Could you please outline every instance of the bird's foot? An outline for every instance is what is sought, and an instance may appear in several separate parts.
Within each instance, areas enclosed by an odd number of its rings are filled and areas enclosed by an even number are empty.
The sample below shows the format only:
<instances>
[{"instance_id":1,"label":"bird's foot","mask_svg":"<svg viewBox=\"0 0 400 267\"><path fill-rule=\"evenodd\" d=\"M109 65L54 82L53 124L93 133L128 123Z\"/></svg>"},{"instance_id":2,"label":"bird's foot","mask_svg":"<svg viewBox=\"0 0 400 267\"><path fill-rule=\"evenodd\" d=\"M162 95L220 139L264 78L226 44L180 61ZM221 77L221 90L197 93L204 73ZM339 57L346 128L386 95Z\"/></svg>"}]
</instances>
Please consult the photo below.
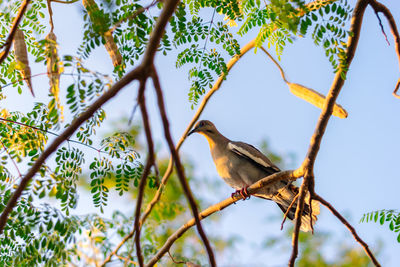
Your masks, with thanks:
<instances>
[{"instance_id":1,"label":"bird's foot","mask_svg":"<svg viewBox=\"0 0 400 267\"><path fill-rule=\"evenodd\" d=\"M239 190L237 190L231 194L232 199L236 194L240 194L242 196L243 200L250 199L250 195L247 190L248 188L248 186L246 186Z\"/></svg>"},{"instance_id":2,"label":"bird's foot","mask_svg":"<svg viewBox=\"0 0 400 267\"><path fill-rule=\"evenodd\" d=\"M243 200L250 199L250 195L247 190L249 186L247 186L243 187L240 191L240 194L243 198Z\"/></svg>"}]
</instances>

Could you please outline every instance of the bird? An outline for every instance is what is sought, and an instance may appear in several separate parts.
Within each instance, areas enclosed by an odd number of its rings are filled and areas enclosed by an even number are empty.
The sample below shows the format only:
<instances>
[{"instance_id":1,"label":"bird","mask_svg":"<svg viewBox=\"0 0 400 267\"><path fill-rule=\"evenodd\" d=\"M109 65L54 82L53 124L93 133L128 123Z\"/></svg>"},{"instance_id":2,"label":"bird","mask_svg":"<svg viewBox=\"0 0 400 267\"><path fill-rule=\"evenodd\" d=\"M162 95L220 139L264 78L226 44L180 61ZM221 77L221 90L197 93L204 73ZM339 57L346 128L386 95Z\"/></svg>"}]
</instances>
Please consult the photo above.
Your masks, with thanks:
<instances>
[{"instance_id":1,"label":"bird","mask_svg":"<svg viewBox=\"0 0 400 267\"><path fill-rule=\"evenodd\" d=\"M236 190L232 195L239 193L243 196L243 200L250 197L247 191L248 187L259 180L265 177L280 171L278 167L272 163L270 159L252 145L243 142L231 141L219 132L213 123L207 120L200 120L188 134L188 137L194 133L198 133L202 135L207 139L212 157L219 175L227 184ZM260 198L274 201L284 214L299 191L299 188L292 184L289 179L283 179L259 189L253 195ZM312 231L310 212L312 212L312 224L316 222L319 211L319 202L315 200L311 201L312 209L309 206L309 193L307 193L302 215L300 230L307 232ZM295 217L297 203L295 203L287 213L287 217L292 221Z\"/></svg>"}]
</instances>

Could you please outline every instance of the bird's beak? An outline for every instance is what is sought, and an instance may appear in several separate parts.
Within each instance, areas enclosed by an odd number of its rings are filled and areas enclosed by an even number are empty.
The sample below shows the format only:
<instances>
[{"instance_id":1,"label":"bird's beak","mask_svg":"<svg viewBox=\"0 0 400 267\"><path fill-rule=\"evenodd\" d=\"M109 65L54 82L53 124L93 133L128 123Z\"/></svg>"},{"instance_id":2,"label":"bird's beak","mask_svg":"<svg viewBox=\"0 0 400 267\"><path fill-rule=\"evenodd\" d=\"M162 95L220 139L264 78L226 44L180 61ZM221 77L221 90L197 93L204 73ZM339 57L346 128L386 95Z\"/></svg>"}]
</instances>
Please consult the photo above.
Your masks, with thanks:
<instances>
[{"instance_id":1,"label":"bird's beak","mask_svg":"<svg viewBox=\"0 0 400 267\"><path fill-rule=\"evenodd\" d=\"M194 133L197 132L198 128L194 128L194 129L190 131L187 135L188 136L189 136Z\"/></svg>"}]
</instances>

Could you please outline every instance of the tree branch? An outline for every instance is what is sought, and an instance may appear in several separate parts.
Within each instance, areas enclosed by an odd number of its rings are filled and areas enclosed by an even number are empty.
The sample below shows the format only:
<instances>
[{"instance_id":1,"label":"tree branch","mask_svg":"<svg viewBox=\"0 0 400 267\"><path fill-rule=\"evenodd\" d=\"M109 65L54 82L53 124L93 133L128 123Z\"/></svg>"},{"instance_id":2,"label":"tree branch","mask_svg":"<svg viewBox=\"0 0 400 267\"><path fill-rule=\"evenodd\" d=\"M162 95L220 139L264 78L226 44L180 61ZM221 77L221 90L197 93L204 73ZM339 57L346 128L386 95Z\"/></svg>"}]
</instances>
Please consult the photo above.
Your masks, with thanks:
<instances>
[{"instance_id":1,"label":"tree branch","mask_svg":"<svg viewBox=\"0 0 400 267\"><path fill-rule=\"evenodd\" d=\"M300 170L290 170L271 174L273 175L268 176L249 186L247 190L249 194L254 194L259 189L281 180L286 179L295 180L303 175ZM154 265L168 252L170 248L176 240L180 238L183 234L195 224L195 219L193 218L187 222L179 228L176 232L169 236L169 237L162 247L146 265L146 267L150 267ZM234 203L239 200L243 198L240 194L235 194L235 195L224 200L216 204L211 206L199 213L199 219L201 220L208 217L216 212L220 211Z\"/></svg>"},{"instance_id":2,"label":"tree branch","mask_svg":"<svg viewBox=\"0 0 400 267\"><path fill-rule=\"evenodd\" d=\"M128 17L120 20L110 29L109 30L110 33L113 33L117 28L121 26L121 24L129 20L131 20L133 19L144 12L145 11L157 4L158 2L157 0L153 0L150 4L145 7L142 7L138 9L132 14Z\"/></svg>"},{"instance_id":3,"label":"tree branch","mask_svg":"<svg viewBox=\"0 0 400 267\"><path fill-rule=\"evenodd\" d=\"M299 234L301 223L302 216L304 205L305 195L306 197L307 184L305 180L304 180L299 190L299 202L298 200L295 216L295 222L292 239L292 253L289 262L288 266L293 267L298 254L298 242ZM312 214L310 214L311 219L312 218Z\"/></svg>"},{"instance_id":4,"label":"tree branch","mask_svg":"<svg viewBox=\"0 0 400 267\"><path fill-rule=\"evenodd\" d=\"M53 2L63 4L71 4L76 2L80 0L63 1L59 0L51 0L51 2Z\"/></svg>"},{"instance_id":5,"label":"tree branch","mask_svg":"<svg viewBox=\"0 0 400 267\"><path fill-rule=\"evenodd\" d=\"M344 83L341 71L346 75L354 56L360 35L363 16L366 8L370 0L359 0L356 5L352 17L350 31L353 35L349 35L347 43L346 59L347 68L336 73L330 90L327 96L313 135L311 139L307 154L300 168L304 173L304 179L300 189L300 196L296 211L296 216L297 218L293 235L293 248L291 257L289 261L289 266L294 266L294 263L297 256L299 230L301 222L301 214L304 204L305 195L307 190L310 192L310 197L313 198L314 194L314 181L313 170L315 162L320 146L324 134L335 104L337 98Z\"/></svg>"},{"instance_id":6,"label":"tree branch","mask_svg":"<svg viewBox=\"0 0 400 267\"><path fill-rule=\"evenodd\" d=\"M206 248L208 255L210 264L212 267L216 267L215 257L208 239L204 231L200 221L197 205L186 178L184 173L184 169L182 164L178 153L173 142L169 127L169 124L164 103L163 94L157 73L154 67L152 74L152 78L154 86L156 91L160 116L162 120L163 124L165 138L167 141L173 161L174 161L178 176L184 192L190 205L191 210L195 220L197 229L200 236Z\"/></svg>"},{"instance_id":7,"label":"tree branch","mask_svg":"<svg viewBox=\"0 0 400 267\"><path fill-rule=\"evenodd\" d=\"M140 243L140 227L139 223L141 208L143 200L146 183L151 168L154 163L154 147L150 125L149 120L144 93L146 80L140 80L140 87L138 96L138 100L142 115L145 133L148 146L148 154L146 164L142 175L140 181L136 206L134 226L136 233L135 239L136 249L139 265L141 267L143 266L143 257L141 252Z\"/></svg>"},{"instance_id":8,"label":"tree branch","mask_svg":"<svg viewBox=\"0 0 400 267\"><path fill-rule=\"evenodd\" d=\"M5 42L1 48L5 47L3 51L1 52L0 57L0 64L4 63L3 62L7 57L10 50L15 33L22 18L26 10L28 5L30 2L30 0L24 0L24 2L22 3L18 13L14 21L9 34Z\"/></svg>"},{"instance_id":9,"label":"tree branch","mask_svg":"<svg viewBox=\"0 0 400 267\"><path fill-rule=\"evenodd\" d=\"M360 238L356 232L356 231L351 225L334 207L327 201L318 195L314 194L313 198L318 201L329 209L348 229L352 234L355 240L360 243L363 247L366 253L374 264L376 266L381 266L370 250L367 244Z\"/></svg>"},{"instance_id":10,"label":"tree branch","mask_svg":"<svg viewBox=\"0 0 400 267\"><path fill-rule=\"evenodd\" d=\"M395 20L394 20L393 16L390 11L386 6L381 3L376 1L377 0L369 0L369 3L374 10L377 15L382 12L388 21L390 26L391 32L393 36L395 44L395 50L398 58L399 66L400 69L400 37ZM398 98L400 98L396 93L399 87L400 81L400 77L399 79L396 86L394 92L393 90L393 95Z\"/></svg>"}]
</instances>

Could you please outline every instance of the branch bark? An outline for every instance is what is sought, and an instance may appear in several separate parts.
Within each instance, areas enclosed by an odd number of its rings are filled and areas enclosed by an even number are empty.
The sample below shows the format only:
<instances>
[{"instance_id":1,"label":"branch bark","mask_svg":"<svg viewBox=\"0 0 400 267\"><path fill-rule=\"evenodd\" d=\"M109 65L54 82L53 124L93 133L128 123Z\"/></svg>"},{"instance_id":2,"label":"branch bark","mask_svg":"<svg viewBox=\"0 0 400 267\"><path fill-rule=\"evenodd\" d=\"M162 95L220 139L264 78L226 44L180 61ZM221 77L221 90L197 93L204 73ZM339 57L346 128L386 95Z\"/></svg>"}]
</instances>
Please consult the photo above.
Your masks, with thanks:
<instances>
[{"instance_id":1,"label":"branch bark","mask_svg":"<svg viewBox=\"0 0 400 267\"><path fill-rule=\"evenodd\" d=\"M145 133L148 146L148 156L144 170L141 177L138 192L135 214L134 228L136 232L135 241L136 247L136 251L138 259L139 266L142 267L143 265L143 257L141 252L140 239L140 229L139 222L141 210L147 178L153 165L155 161L153 140L150 126L145 97L144 93L146 80L141 80L139 92L138 96L138 100L141 111Z\"/></svg>"},{"instance_id":2,"label":"branch bark","mask_svg":"<svg viewBox=\"0 0 400 267\"><path fill-rule=\"evenodd\" d=\"M377 0L370 0L369 3L374 10L378 17L378 13L383 13L386 18L388 21L394 40L395 45L395 49L397 56L399 64L399 69L400 67L400 36L397 27L396 23L393 16L390 11L386 6L381 3L376 1ZM400 98L400 97L397 93L400 83L400 77L397 82L396 86L392 94L397 98Z\"/></svg>"},{"instance_id":3,"label":"branch bark","mask_svg":"<svg viewBox=\"0 0 400 267\"><path fill-rule=\"evenodd\" d=\"M173 161L174 161L178 176L184 192L189 203L195 220L198 232L206 248L209 259L210 264L212 267L216 267L215 257L208 239L204 231L200 221L197 205L186 178L184 173L184 169L181 163L179 155L177 151L173 142L169 127L169 124L164 103L163 94L157 73L154 67L152 74L152 78L155 90L157 95L158 105L160 114L163 124L165 138L167 141Z\"/></svg>"},{"instance_id":4,"label":"branch bark","mask_svg":"<svg viewBox=\"0 0 400 267\"><path fill-rule=\"evenodd\" d=\"M23 16L26 11L27 7L30 2L30 0L25 0L21 5L21 6L17 15L14 21L9 34L5 42L2 47L5 47L3 51L1 52L0 57L0 64L4 63L3 62L7 57L11 47L16 31L21 20Z\"/></svg>"}]
</instances>

